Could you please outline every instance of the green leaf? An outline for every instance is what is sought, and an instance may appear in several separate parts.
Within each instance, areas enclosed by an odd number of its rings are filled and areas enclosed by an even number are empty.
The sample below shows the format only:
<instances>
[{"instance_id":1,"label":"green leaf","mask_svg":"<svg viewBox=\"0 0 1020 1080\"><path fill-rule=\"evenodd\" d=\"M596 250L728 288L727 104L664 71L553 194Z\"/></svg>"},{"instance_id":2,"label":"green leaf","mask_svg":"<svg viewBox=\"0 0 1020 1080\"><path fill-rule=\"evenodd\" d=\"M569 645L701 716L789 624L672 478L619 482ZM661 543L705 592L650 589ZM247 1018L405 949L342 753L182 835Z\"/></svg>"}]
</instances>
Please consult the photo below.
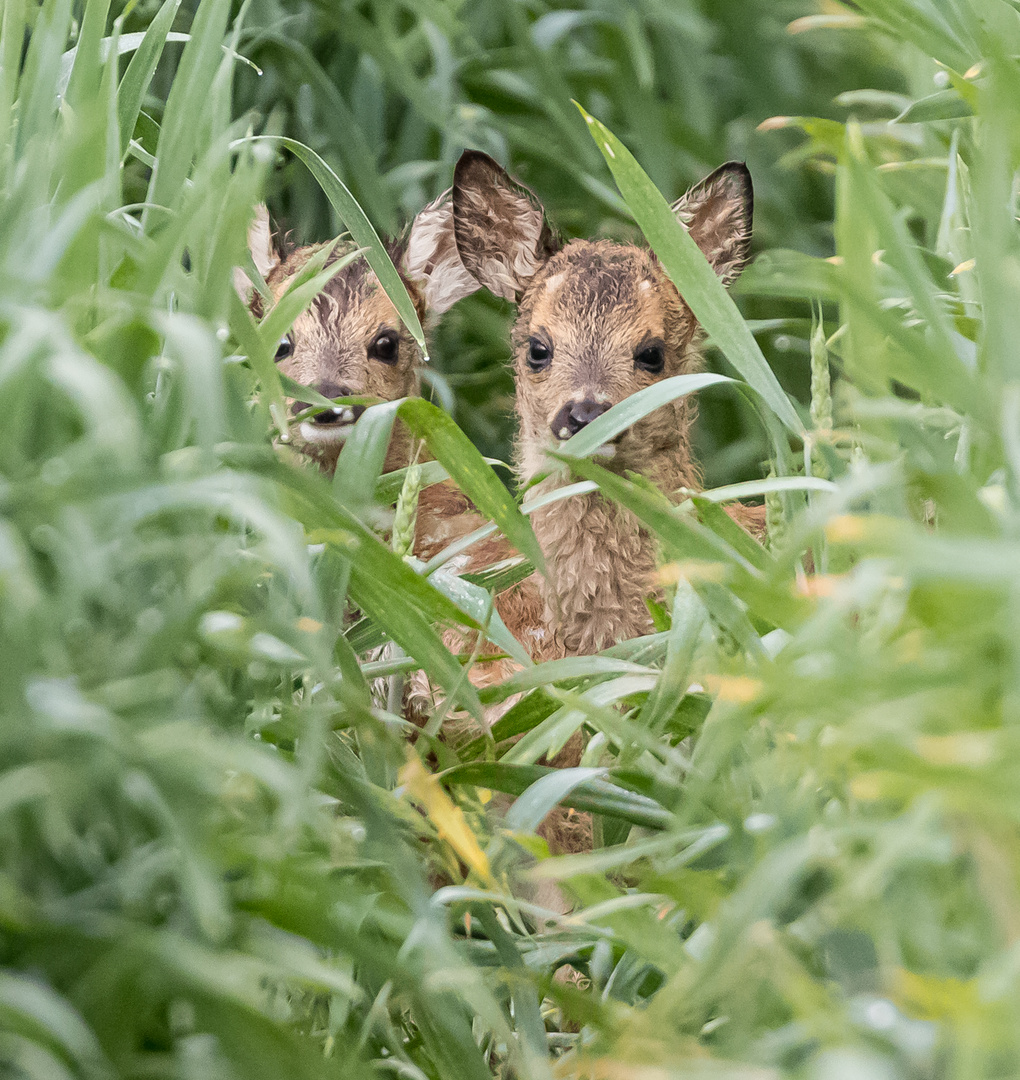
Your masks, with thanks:
<instances>
[{"instance_id":1,"label":"green leaf","mask_svg":"<svg viewBox=\"0 0 1020 1080\"><path fill-rule=\"evenodd\" d=\"M751 564L719 537L688 515L680 513L663 496L627 480L587 459L569 459L570 468L576 473L597 483L603 492L638 516L666 546L671 557L712 561L720 559L741 563L749 570L753 569Z\"/></svg>"},{"instance_id":2,"label":"green leaf","mask_svg":"<svg viewBox=\"0 0 1020 1080\"><path fill-rule=\"evenodd\" d=\"M384 474L380 477L376 488L375 497L380 503L393 503L398 497L403 485L408 467L404 467ZM440 461L431 460L419 463L422 490L423 489L451 478L449 472ZM507 465L498 458L483 458L487 465L510 469Z\"/></svg>"},{"instance_id":3,"label":"green leaf","mask_svg":"<svg viewBox=\"0 0 1020 1080\"><path fill-rule=\"evenodd\" d=\"M472 501L480 513L494 522L519 552L527 557L540 572L545 572L544 556L529 523L508 491L468 438L447 414L436 406L422 399L407 399L400 405L399 416L413 434L424 440L432 454L444 465L455 482Z\"/></svg>"},{"instance_id":4,"label":"green leaf","mask_svg":"<svg viewBox=\"0 0 1020 1080\"><path fill-rule=\"evenodd\" d=\"M512 831L534 832L549 813L578 787L584 782L605 777L609 770L605 768L576 767L556 770L539 778L519 796L505 817L505 826Z\"/></svg>"},{"instance_id":5,"label":"green leaf","mask_svg":"<svg viewBox=\"0 0 1020 1080\"><path fill-rule=\"evenodd\" d=\"M327 398L312 388L299 383L276 369L274 363L273 368L278 371L278 379L283 391L289 396L304 404L326 408L332 407L336 402L332 399Z\"/></svg>"},{"instance_id":6,"label":"green leaf","mask_svg":"<svg viewBox=\"0 0 1020 1080\"><path fill-rule=\"evenodd\" d=\"M527 669L533 667L533 661L525 649L510 632L493 606L491 595L484 589L448 571L442 570L428 577L430 584L454 601L460 610L470 612L478 623L486 626L486 637Z\"/></svg>"},{"instance_id":7,"label":"green leaf","mask_svg":"<svg viewBox=\"0 0 1020 1080\"><path fill-rule=\"evenodd\" d=\"M787 428L798 437L803 433L803 425L726 290L703 254L673 213L668 204L629 152L609 130L575 102L606 161L623 196L652 249L700 323L744 379L763 399Z\"/></svg>"},{"instance_id":8,"label":"green leaf","mask_svg":"<svg viewBox=\"0 0 1020 1080\"><path fill-rule=\"evenodd\" d=\"M47 132L57 104L55 90L58 80L63 48L68 36L71 18L71 0L46 0L36 15L22 69L18 93L18 122L16 136L15 155L20 156L33 136Z\"/></svg>"},{"instance_id":9,"label":"green leaf","mask_svg":"<svg viewBox=\"0 0 1020 1080\"><path fill-rule=\"evenodd\" d=\"M122 154L126 151L134 130L144 97L166 43L170 38L170 30L182 0L165 0L139 42L122 78L118 90L118 114ZM122 47L126 37L131 39L135 35L122 35L121 42Z\"/></svg>"},{"instance_id":10,"label":"green leaf","mask_svg":"<svg viewBox=\"0 0 1020 1080\"><path fill-rule=\"evenodd\" d=\"M697 495L691 497L691 501L697 510L701 523L711 530L759 571L766 572L773 568L774 561L768 551L753 537L740 526L729 514L713 501Z\"/></svg>"},{"instance_id":11,"label":"green leaf","mask_svg":"<svg viewBox=\"0 0 1020 1080\"><path fill-rule=\"evenodd\" d=\"M392 639L407 653L415 657L432 678L445 689L452 702L458 702L481 723L483 714L476 690L434 629L432 623L409 599L408 591L401 587L396 565L407 567L398 557L392 555L391 572L388 576L369 565L361 558L351 560L350 594L353 601L385 629ZM457 622L469 622L466 617L458 611ZM425 581L412 572L412 576L426 586ZM435 596L443 595L428 587Z\"/></svg>"},{"instance_id":12,"label":"green leaf","mask_svg":"<svg viewBox=\"0 0 1020 1080\"><path fill-rule=\"evenodd\" d=\"M640 390L626 398L588 424L558 447L558 454L569 457L585 457L650 413L671 402L709 386L735 382L726 376L710 373L700 373L674 376Z\"/></svg>"},{"instance_id":13,"label":"green leaf","mask_svg":"<svg viewBox=\"0 0 1020 1080\"><path fill-rule=\"evenodd\" d=\"M209 94L220 60L221 50L230 10L230 0L203 0L197 10L191 29L191 39L186 43L164 110L157 153L157 163L151 176L147 198L148 203L168 207L179 195L196 156L206 149L200 142L203 127L195 119L205 114ZM150 213L147 207L143 220L148 226Z\"/></svg>"},{"instance_id":14,"label":"green leaf","mask_svg":"<svg viewBox=\"0 0 1020 1080\"><path fill-rule=\"evenodd\" d=\"M402 403L402 399L368 407L357 421L347 438L338 458L333 480L333 492L352 512L361 516L365 508L373 504L379 478L385 464L385 459L398 409Z\"/></svg>"},{"instance_id":15,"label":"green leaf","mask_svg":"<svg viewBox=\"0 0 1020 1080\"><path fill-rule=\"evenodd\" d=\"M274 361L275 347L271 350L259 332L258 327L250 312L235 291L231 289L228 299L230 328L233 336L247 357L260 382L263 395L268 404L271 416L279 431L287 432L288 422L284 398L284 383L293 384L293 388L287 386L287 393L293 395L293 389L301 390L300 386L280 373ZM321 397L314 390L306 392ZM323 403L332 406L331 402L323 399Z\"/></svg>"},{"instance_id":16,"label":"green leaf","mask_svg":"<svg viewBox=\"0 0 1020 1080\"><path fill-rule=\"evenodd\" d=\"M327 244L314 253L302 269L288 285L287 289L258 325L264 347L274 353L280 340L290 329L297 318L322 291L332 278L363 253L361 249L350 252L327 266L326 262L333 250L333 244Z\"/></svg>"},{"instance_id":17,"label":"green leaf","mask_svg":"<svg viewBox=\"0 0 1020 1080\"><path fill-rule=\"evenodd\" d=\"M552 698L541 689L528 693L510 709L494 724L489 733L491 737L481 736L470 741L458 751L462 760L467 761L480 757L493 745L532 729L560 708L560 703Z\"/></svg>"},{"instance_id":18,"label":"green leaf","mask_svg":"<svg viewBox=\"0 0 1020 1080\"><path fill-rule=\"evenodd\" d=\"M505 753L501 760L507 763L532 764L543 756L552 757L560 751L570 738L584 723L587 717L586 711L567 705L527 733ZM634 694L650 691L656 682L656 674L643 675L626 674L596 685L573 697L579 702L598 708L616 703Z\"/></svg>"},{"instance_id":19,"label":"green leaf","mask_svg":"<svg viewBox=\"0 0 1020 1080\"><path fill-rule=\"evenodd\" d=\"M605 780L587 778L563 797L564 804L579 810L590 811L621 819L640 826L657 830L670 828L675 819L673 815L653 800L618 787ZM474 762L454 767L440 774L440 778L445 784L470 785L520 795L542 778L560 772L549 767L533 765L514 765L502 762Z\"/></svg>"},{"instance_id":20,"label":"green leaf","mask_svg":"<svg viewBox=\"0 0 1020 1080\"><path fill-rule=\"evenodd\" d=\"M973 110L954 88L946 88L913 102L892 119L894 123L922 123L954 119L973 115Z\"/></svg>"},{"instance_id":21,"label":"green leaf","mask_svg":"<svg viewBox=\"0 0 1020 1080\"><path fill-rule=\"evenodd\" d=\"M607 675L628 674L643 675L654 674L654 670L646 666L609 657L597 655L593 656L571 657L546 662L514 675L502 683L484 688L480 693L481 699L487 704L503 701L516 694L540 687L548 686L566 680L573 680Z\"/></svg>"},{"instance_id":22,"label":"green leaf","mask_svg":"<svg viewBox=\"0 0 1020 1080\"><path fill-rule=\"evenodd\" d=\"M755 481L745 481L699 492L698 496L701 500L716 503L765 495L776 492L799 491L834 492L838 486L831 481L816 477L782 476Z\"/></svg>"},{"instance_id":23,"label":"green leaf","mask_svg":"<svg viewBox=\"0 0 1020 1080\"><path fill-rule=\"evenodd\" d=\"M286 148L302 160L322 188L337 214L347 227L355 243L366 251L365 257L408 330L428 359L425 337L418 315L397 270L376 231L349 190L320 156L301 142L282 136L261 135L248 137L241 142L264 142Z\"/></svg>"},{"instance_id":24,"label":"green leaf","mask_svg":"<svg viewBox=\"0 0 1020 1080\"><path fill-rule=\"evenodd\" d=\"M86 5L79 38L73 54L73 63L65 96L68 107L78 111L98 95L101 76L103 68L100 50L111 0L95 0Z\"/></svg>"},{"instance_id":25,"label":"green leaf","mask_svg":"<svg viewBox=\"0 0 1020 1080\"><path fill-rule=\"evenodd\" d=\"M649 696L641 712L640 722L653 732L660 732L664 729L685 696L690 682L690 672L703 630L707 622L705 606L695 590L687 582L678 582L672 609L672 623L669 635L666 659L661 676Z\"/></svg>"}]
</instances>

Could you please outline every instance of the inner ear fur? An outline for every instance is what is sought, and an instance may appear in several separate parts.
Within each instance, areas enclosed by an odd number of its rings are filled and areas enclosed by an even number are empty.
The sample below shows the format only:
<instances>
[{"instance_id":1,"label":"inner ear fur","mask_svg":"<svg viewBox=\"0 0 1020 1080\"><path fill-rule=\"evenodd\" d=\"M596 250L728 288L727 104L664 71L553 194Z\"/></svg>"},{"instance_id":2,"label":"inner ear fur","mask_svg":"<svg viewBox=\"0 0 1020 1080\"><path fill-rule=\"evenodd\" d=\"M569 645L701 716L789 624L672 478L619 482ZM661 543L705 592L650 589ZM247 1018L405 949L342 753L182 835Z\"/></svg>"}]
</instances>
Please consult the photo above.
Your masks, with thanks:
<instances>
[{"instance_id":1,"label":"inner ear fur","mask_svg":"<svg viewBox=\"0 0 1020 1080\"><path fill-rule=\"evenodd\" d=\"M482 285L464 266L457 248L454 230L454 217L452 189L448 189L419 212L412 223L401 246L400 265L407 277L422 289L427 310L435 314L443 314L458 300L478 290Z\"/></svg>"},{"instance_id":2,"label":"inner ear fur","mask_svg":"<svg viewBox=\"0 0 1020 1080\"><path fill-rule=\"evenodd\" d=\"M495 295L514 301L558 246L545 217L542 205L531 190L515 182L499 164L482 151L467 150L462 154L455 168L452 192L455 240L464 268Z\"/></svg>"},{"instance_id":3,"label":"inner ear fur","mask_svg":"<svg viewBox=\"0 0 1020 1080\"><path fill-rule=\"evenodd\" d=\"M247 238L248 249L256 268L265 281L271 271L280 261L280 256L273 245L268 210L263 202L255 207L254 217L248 229ZM257 289L241 267L235 267L233 276L235 288L242 300L247 304L253 303L259 296Z\"/></svg>"},{"instance_id":4,"label":"inner ear fur","mask_svg":"<svg viewBox=\"0 0 1020 1080\"><path fill-rule=\"evenodd\" d=\"M724 284L728 285L737 278L749 260L753 213L753 189L750 173L744 163L728 161L691 189L672 206L673 211L698 245Z\"/></svg>"}]
</instances>

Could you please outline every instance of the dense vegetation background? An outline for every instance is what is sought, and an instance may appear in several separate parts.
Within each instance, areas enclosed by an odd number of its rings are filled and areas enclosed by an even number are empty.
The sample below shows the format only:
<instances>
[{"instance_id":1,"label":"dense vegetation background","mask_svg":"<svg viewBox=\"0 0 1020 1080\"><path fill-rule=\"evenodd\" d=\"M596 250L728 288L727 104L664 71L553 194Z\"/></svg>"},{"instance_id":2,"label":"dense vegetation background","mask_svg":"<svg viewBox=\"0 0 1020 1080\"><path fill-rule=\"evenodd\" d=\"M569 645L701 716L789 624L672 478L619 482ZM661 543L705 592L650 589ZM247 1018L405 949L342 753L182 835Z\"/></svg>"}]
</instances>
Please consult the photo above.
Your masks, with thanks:
<instances>
[{"instance_id":1,"label":"dense vegetation background","mask_svg":"<svg viewBox=\"0 0 1020 1080\"><path fill-rule=\"evenodd\" d=\"M669 0L565 5L507 2L137 3L5 0L0 36L0 710L0 1068L13 1077L621 1077L1010 1077L1020 1062L1020 853L1017 788L1020 465L1020 247L1015 208L1020 150L1020 9L1008 0L858 0L857 5ZM280 392L272 332L254 325L231 289L253 203L263 195L295 240L322 239L361 222L338 180L305 150L283 156L258 134L289 135L322 155L380 230L392 232L446 184L465 144L492 151L538 191L566 235L637 236L626 206L651 180L669 200L725 158L747 158L755 175L757 263L742 278L738 299L762 352L733 308L718 325L712 364L763 392L720 387L702 394L699 435L708 499L670 514L641 488L579 459L573 468L640 515L661 541L668 591L656 634L594 656L527 670L496 693L528 692L494 740L408 742L402 719L373 704L369 681L422 668L469 713L480 706L435 627L483 620L487 596L401 558L372 534L374 475L348 488L279 460L269 442ZM483 453L508 456L507 308L477 296L453 310L435 335L432 391ZM534 829L558 800L596 815L594 851L550 859ZM769 502L769 549L735 533L713 506L733 481ZM543 925L522 895L521 877L538 872L576 901L572 914ZM585 725L590 739L581 772L547 773L535 764L550 743ZM602 120L648 173L617 155L613 175L569 98ZM461 448L467 493L488 506L497 480ZM455 438L439 409L414 414L441 461ZM516 797L504 826L485 812L493 790ZM527 536L521 514L494 510L503 527ZM363 650L389 642L400 648L369 662Z\"/></svg>"}]
</instances>

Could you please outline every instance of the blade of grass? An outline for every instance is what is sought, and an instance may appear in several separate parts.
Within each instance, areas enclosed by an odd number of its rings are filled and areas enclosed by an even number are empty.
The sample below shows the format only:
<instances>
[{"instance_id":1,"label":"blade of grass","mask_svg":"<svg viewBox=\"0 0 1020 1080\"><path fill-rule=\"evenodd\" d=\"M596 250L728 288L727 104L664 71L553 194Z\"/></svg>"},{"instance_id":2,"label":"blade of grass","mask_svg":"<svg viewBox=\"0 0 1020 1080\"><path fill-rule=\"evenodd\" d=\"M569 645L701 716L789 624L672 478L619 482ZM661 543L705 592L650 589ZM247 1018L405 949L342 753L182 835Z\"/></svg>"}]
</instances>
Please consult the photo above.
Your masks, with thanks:
<instances>
[{"instance_id":1,"label":"blade of grass","mask_svg":"<svg viewBox=\"0 0 1020 1080\"><path fill-rule=\"evenodd\" d=\"M803 425L726 290L705 257L632 155L608 129L576 103L605 159L627 204L655 254L702 326L748 384L757 391L790 432L798 436L803 433Z\"/></svg>"},{"instance_id":2,"label":"blade of grass","mask_svg":"<svg viewBox=\"0 0 1020 1080\"><path fill-rule=\"evenodd\" d=\"M118 114L122 155L126 153L144 97L163 51L171 27L177 14L181 0L165 0L150 24L129 63L118 88Z\"/></svg>"},{"instance_id":3,"label":"blade of grass","mask_svg":"<svg viewBox=\"0 0 1020 1080\"><path fill-rule=\"evenodd\" d=\"M427 345L419 318L398 271L373 226L347 187L321 157L305 144L284 136L262 135L249 137L243 141L264 142L289 149L307 166L359 247L366 249L366 259L395 307L408 330L428 360Z\"/></svg>"},{"instance_id":4,"label":"blade of grass","mask_svg":"<svg viewBox=\"0 0 1020 1080\"><path fill-rule=\"evenodd\" d=\"M564 804L573 808L613 816L643 827L659 830L669 828L674 820L673 815L653 800L618 787L605 780L590 779L582 782L564 797ZM559 771L548 767L533 765L516 765L500 762L479 762L457 766L440 774L440 779L447 784L465 784L520 795L539 780Z\"/></svg>"},{"instance_id":5,"label":"blade of grass","mask_svg":"<svg viewBox=\"0 0 1020 1080\"><path fill-rule=\"evenodd\" d=\"M493 470L463 432L445 412L423 399L407 399L400 405L399 416L413 434L425 441L430 451L446 468L455 482L472 501L480 512L494 522L519 552L527 557L540 572L545 573L545 561L540 547L529 522Z\"/></svg>"},{"instance_id":6,"label":"blade of grass","mask_svg":"<svg viewBox=\"0 0 1020 1080\"><path fill-rule=\"evenodd\" d=\"M675 400L709 386L735 382L730 377L711 373L700 373L674 376L640 390L626 398L588 424L559 447L557 452L568 457L585 457L650 413Z\"/></svg>"},{"instance_id":7,"label":"blade of grass","mask_svg":"<svg viewBox=\"0 0 1020 1080\"><path fill-rule=\"evenodd\" d=\"M191 39L186 43L168 98L161 125L156 164L151 176L146 202L164 206L169 206L183 186L195 156L206 148L198 143L203 126L196 120L204 115L209 93L218 68L230 10L230 0L205 0L198 7L191 29ZM143 225L148 229L150 215L147 209L143 214Z\"/></svg>"}]
</instances>

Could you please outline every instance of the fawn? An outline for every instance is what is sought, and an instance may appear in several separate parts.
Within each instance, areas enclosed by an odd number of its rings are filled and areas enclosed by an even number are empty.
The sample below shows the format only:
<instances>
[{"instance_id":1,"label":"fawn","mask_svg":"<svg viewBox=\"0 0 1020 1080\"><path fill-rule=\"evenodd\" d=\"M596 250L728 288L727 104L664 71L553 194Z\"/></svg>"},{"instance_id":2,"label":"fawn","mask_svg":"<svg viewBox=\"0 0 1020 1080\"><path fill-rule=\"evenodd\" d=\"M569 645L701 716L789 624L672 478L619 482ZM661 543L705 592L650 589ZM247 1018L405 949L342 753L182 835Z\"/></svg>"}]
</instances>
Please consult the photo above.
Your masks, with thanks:
<instances>
[{"instance_id":1,"label":"fawn","mask_svg":"<svg viewBox=\"0 0 1020 1080\"><path fill-rule=\"evenodd\" d=\"M368 396L390 401L419 393L422 352L403 326L396 309L365 260L357 258L333 277L278 344L276 359L282 373L330 398ZM388 252L398 269L423 325L429 315L441 315L457 300L479 289L479 284L462 268L453 239L452 208L449 190L425 207L413 220L404 239L387 243ZM297 424L290 434L294 447L331 475L350 430L366 406L340 405L313 415ZM301 246L284 257L274 249L266 206L259 206L247 238L253 261L277 300L320 245ZM408 437L397 425L385 462L388 471L408 462ZM262 300L241 270L235 271L235 287L257 316L262 315ZM336 246L328 261L333 262L354 248L350 242ZM301 401L290 402L295 417L307 408Z\"/></svg>"},{"instance_id":2,"label":"fawn","mask_svg":"<svg viewBox=\"0 0 1020 1080\"><path fill-rule=\"evenodd\" d=\"M282 373L330 398L368 396L390 401L420 393L421 351L402 325L399 314L367 263L359 258L335 275L279 343L276 358ZM454 238L452 201L448 189L416 215L404 237L387 245L423 325L481 286L461 265ZM427 487L421 494L416 525L415 552L426 558L484 523L465 496L449 481ZM302 420L291 432L292 445L305 457L316 461L325 473L332 474L350 429L364 411L365 405L340 405ZM297 248L284 258L273 246L267 209L260 204L247 237L252 259L276 299L321 244ZM385 469L389 471L407 464L411 455L408 433L398 422L386 454ZM235 287L257 316L262 314L261 298L240 269L235 272ZM350 243L336 247L331 262L353 248ZM289 405L295 417L307 408L296 399Z\"/></svg>"},{"instance_id":3,"label":"fawn","mask_svg":"<svg viewBox=\"0 0 1020 1080\"><path fill-rule=\"evenodd\" d=\"M512 336L519 432L515 457L520 478L524 483L551 466L546 454L624 398L660 379L698 369L700 326L650 250L606 240L558 242L536 197L483 152L466 151L456 165L452 195L455 243L465 269L492 292L519 305ZM549 567L549 579L531 582L544 603L543 623L548 632L535 658L594 653L621 640L651 632L651 619L644 600L654 589L655 543L632 515L596 492L558 503L535 513L532 520ZM753 208L752 182L745 165L728 162L675 202L673 209L726 285L733 282L748 260ZM665 493L699 486L699 471L691 456L690 429L696 411L692 400L685 397L650 414L600 450L602 465L645 475ZM566 482L562 473L553 473L532 490L536 496ZM503 621L525 642L529 631L507 610ZM754 519L757 508L739 507L733 516ZM522 614L530 618L535 605L520 602Z\"/></svg>"}]
</instances>

